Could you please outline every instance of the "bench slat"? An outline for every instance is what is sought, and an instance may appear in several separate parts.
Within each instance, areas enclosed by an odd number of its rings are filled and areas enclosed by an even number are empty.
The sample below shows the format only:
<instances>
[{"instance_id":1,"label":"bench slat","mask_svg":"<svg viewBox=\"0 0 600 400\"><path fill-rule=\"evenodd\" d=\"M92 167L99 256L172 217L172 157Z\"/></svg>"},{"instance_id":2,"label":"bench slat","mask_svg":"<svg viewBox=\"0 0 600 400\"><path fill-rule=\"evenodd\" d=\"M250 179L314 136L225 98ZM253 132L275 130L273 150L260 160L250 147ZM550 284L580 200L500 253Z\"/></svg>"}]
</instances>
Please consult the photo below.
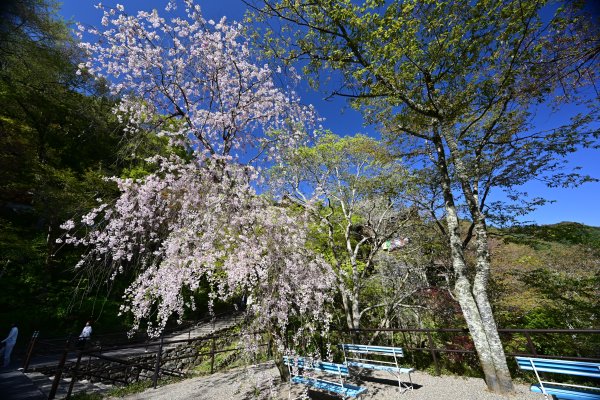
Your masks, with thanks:
<instances>
[{"instance_id":1,"label":"bench slat","mask_svg":"<svg viewBox=\"0 0 600 400\"><path fill-rule=\"evenodd\" d=\"M524 357L515 357L520 369L534 371L537 373L544 372L596 378L600 378L600 363L594 363L577 361ZM538 383L531 386L530 391L538 393L546 393L554 396L560 400L600 400L600 388L595 388L591 387L540 381ZM538 374L538 380L541 380ZM542 391L542 383L544 389Z\"/></svg>"},{"instance_id":2,"label":"bench slat","mask_svg":"<svg viewBox=\"0 0 600 400\"><path fill-rule=\"evenodd\" d=\"M321 361L317 361L312 363L305 361L305 359L301 357L297 358L294 363L294 358L289 358L285 355L283 358L285 365L296 366L301 369L309 369L321 371L327 373L338 375L349 376L349 371L347 366L343 364L339 364Z\"/></svg>"},{"instance_id":3,"label":"bench slat","mask_svg":"<svg viewBox=\"0 0 600 400\"><path fill-rule=\"evenodd\" d=\"M302 376L294 376L291 380L295 383L299 384L303 384L307 386L316 388L321 390L339 394L345 397L356 397L367 391L367 388L346 384L342 385L327 381L314 378L310 378Z\"/></svg>"},{"instance_id":4,"label":"bench slat","mask_svg":"<svg viewBox=\"0 0 600 400\"><path fill-rule=\"evenodd\" d=\"M575 388L570 388L558 385L550 384L544 384L544 388L548 394L556 396L560 400L600 400L600 391L589 390L585 389ZM533 384L530 389L532 392L539 393L543 393L541 389L540 384Z\"/></svg>"},{"instance_id":5,"label":"bench slat","mask_svg":"<svg viewBox=\"0 0 600 400\"><path fill-rule=\"evenodd\" d=\"M345 398L350 397L357 397L367 391L367 388L348 384L343 382L342 376L349 376L349 370L347 365L321 361L310 362L302 357L295 358L284 356L283 358L284 364L290 367L291 379L291 383L302 384L317 389L331 393L337 394ZM294 375L293 367L300 369L311 370L327 373L334 375L341 381L334 382L323 379L298 375Z\"/></svg>"},{"instance_id":6,"label":"bench slat","mask_svg":"<svg viewBox=\"0 0 600 400\"><path fill-rule=\"evenodd\" d=\"M398 356L403 357L403 351L401 348L385 346L358 345L358 344L342 344L341 346L343 350L351 352L366 353L378 354L385 355L394 355Z\"/></svg>"},{"instance_id":7,"label":"bench slat","mask_svg":"<svg viewBox=\"0 0 600 400\"><path fill-rule=\"evenodd\" d=\"M344 351L345 360L347 365L364 369L378 370L388 372L397 378L399 387L404 391L413 389L411 374L415 370L412 368L407 368L401 367L398 363L398 358L404 356L402 348L386 346L378 346L354 344L342 344L338 346ZM393 358L393 362L389 361L381 361L374 358L383 356ZM401 380L401 374L407 374L410 384L403 383ZM352 357L348 357L347 353L352 353Z\"/></svg>"},{"instance_id":8,"label":"bench slat","mask_svg":"<svg viewBox=\"0 0 600 400\"><path fill-rule=\"evenodd\" d=\"M515 357L520 368L524 370L533 370L532 362L535 366L535 369L539 372L544 372L564 374L596 378L600 378L600 371L598 363L580 362L576 361L560 360L533 358L523 357Z\"/></svg>"}]
</instances>

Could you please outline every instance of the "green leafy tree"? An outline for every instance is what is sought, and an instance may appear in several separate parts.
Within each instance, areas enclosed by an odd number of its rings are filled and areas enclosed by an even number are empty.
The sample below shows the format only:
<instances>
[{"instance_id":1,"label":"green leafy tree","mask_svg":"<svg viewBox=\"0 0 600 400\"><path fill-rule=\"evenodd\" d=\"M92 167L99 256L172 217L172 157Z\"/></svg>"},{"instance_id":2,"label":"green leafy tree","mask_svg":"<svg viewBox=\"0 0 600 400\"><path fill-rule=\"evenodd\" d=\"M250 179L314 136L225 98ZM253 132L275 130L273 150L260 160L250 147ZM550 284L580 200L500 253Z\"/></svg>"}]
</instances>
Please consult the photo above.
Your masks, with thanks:
<instances>
[{"instance_id":1,"label":"green leafy tree","mask_svg":"<svg viewBox=\"0 0 600 400\"><path fill-rule=\"evenodd\" d=\"M575 3L568 3L546 21L541 14L550 7L547 1L533 2L487 0L475 2L434 0L381 1L321 0L313 1L265 0L256 2L257 19L277 18L277 27L262 35L273 54L289 62L301 60L314 85L331 89L333 94L349 98L354 106L362 111L367 122L378 124L387 138L417 165L430 166L444 203L443 224L438 225L447 237L453 268L454 295L459 303L475 345L488 387L495 392L512 392L513 386L487 293L490 271L487 218L501 222L510 216L497 210L525 212L544 201L536 198L528 202L515 189L534 177L545 181L551 186L580 184L591 178L562 170L564 158L579 148L596 146L599 133L588 124L596 119L597 105L592 98L589 112L576 116L567 124L543 131L535 131L532 124L535 107L548 101L562 88L562 94L552 99L556 107L567 101L576 101L576 90L595 81L600 47L597 28L580 15ZM510 207L487 203L492 188L503 188L516 202ZM473 237L475 241L475 269L469 273L464 250ZM472 225L464 232L459 221L461 206Z\"/></svg>"},{"instance_id":2,"label":"green leafy tree","mask_svg":"<svg viewBox=\"0 0 600 400\"><path fill-rule=\"evenodd\" d=\"M19 321L24 333L30 328L63 329L80 328L81 320L97 316L93 298L80 298L82 304L73 301L76 285L71 267L77 256L75 251L61 249L56 240L62 233L58 226L65 220L96 204L96 198L112 195L114 188L102 179L105 173L120 170L124 160L119 158L120 128L110 111L116 101L108 96L102 84L76 72L79 54L67 26L56 14L56 2L36 1L5 2L0 30L0 172L0 293L3 322ZM72 308L81 305L80 310Z\"/></svg>"},{"instance_id":3,"label":"green leafy tree","mask_svg":"<svg viewBox=\"0 0 600 400\"><path fill-rule=\"evenodd\" d=\"M346 324L349 329L359 329L364 318L376 309L385 308L389 317L407 295L385 302L375 300L367 305L363 300L364 292L369 284L368 278L374 274L376 267L376 257L384 244L392 239L405 238L413 216L406 200L412 189L410 184L411 180L405 168L393 158L383 144L371 138L361 135L341 137L327 132L314 146L291 149L283 155L282 162L271 170L271 184L286 197L310 212L317 226L317 245L333 266L336 274L338 294L343 305ZM389 324L389 319L383 319L382 324Z\"/></svg>"}]
</instances>

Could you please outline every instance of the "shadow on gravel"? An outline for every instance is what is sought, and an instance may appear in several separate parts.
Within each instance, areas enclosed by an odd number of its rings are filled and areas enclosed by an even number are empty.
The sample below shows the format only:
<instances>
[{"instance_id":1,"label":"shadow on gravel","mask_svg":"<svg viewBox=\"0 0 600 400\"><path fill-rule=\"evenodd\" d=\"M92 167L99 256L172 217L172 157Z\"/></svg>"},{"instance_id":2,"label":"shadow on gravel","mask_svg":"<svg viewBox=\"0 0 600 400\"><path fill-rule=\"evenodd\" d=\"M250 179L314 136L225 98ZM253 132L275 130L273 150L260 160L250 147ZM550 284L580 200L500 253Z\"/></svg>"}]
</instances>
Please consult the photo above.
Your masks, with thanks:
<instances>
[{"instance_id":1,"label":"shadow on gravel","mask_svg":"<svg viewBox=\"0 0 600 400\"><path fill-rule=\"evenodd\" d=\"M340 398L339 396L335 396L327 394L326 393L312 390L308 390L308 397L312 400L339 400ZM252 397L248 397L244 400L248 400L252 399Z\"/></svg>"},{"instance_id":2,"label":"shadow on gravel","mask_svg":"<svg viewBox=\"0 0 600 400\"><path fill-rule=\"evenodd\" d=\"M398 381L394 379L381 378L372 376L361 376L361 382L368 382L391 386L398 387ZM422 386L413 382L413 390L417 390L423 387ZM405 387L410 387L411 383L407 381L402 381L402 385Z\"/></svg>"}]
</instances>

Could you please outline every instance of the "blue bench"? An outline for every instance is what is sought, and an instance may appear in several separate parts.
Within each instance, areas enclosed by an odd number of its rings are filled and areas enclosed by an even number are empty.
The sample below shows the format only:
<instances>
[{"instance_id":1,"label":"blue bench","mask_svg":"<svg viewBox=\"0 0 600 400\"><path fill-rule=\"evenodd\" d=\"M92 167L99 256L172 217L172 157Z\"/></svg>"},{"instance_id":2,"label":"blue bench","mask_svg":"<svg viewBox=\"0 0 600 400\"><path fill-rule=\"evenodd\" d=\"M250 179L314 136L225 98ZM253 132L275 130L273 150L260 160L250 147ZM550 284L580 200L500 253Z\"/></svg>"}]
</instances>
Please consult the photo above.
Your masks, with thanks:
<instances>
[{"instance_id":1,"label":"blue bench","mask_svg":"<svg viewBox=\"0 0 600 400\"><path fill-rule=\"evenodd\" d=\"M299 384L340 396L344 399L349 398L358 398L367 391L367 388L353 385L344 382L344 377L349 377L349 371L347 365L321 361L313 361L300 357L296 358L284 356L283 358L284 364L288 366L292 383ZM334 375L338 377L335 381L329 380L319 377L309 377L302 374L307 370L315 371L322 375Z\"/></svg>"},{"instance_id":2,"label":"blue bench","mask_svg":"<svg viewBox=\"0 0 600 400\"><path fill-rule=\"evenodd\" d=\"M564 374L598 379L600 376L600 363L561 360L523 357L515 357L518 365L520 369L533 371L538 379L538 383L531 386L530 391L538 393L542 393L547 400L551 395L554 399L563 400L600 400L600 387L593 387L545 381L540 378L540 373L551 373Z\"/></svg>"},{"instance_id":3,"label":"blue bench","mask_svg":"<svg viewBox=\"0 0 600 400\"><path fill-rule=\"evenodd\" d=\"M398 381L399 389L403 392L414 389L410 373L414 372L414 368L402 367L399 363L399 358L404 356L402 348L394 347L351 344L342 344L340 346L344 352L345 360L346 365L359 368L384 371L393 375ZM407 374L410 384L403 383L401 379L402 374ZM387 357L388 362L373 358L376 356L380 358L382 356Z\"/></svg>"}]
</instances>

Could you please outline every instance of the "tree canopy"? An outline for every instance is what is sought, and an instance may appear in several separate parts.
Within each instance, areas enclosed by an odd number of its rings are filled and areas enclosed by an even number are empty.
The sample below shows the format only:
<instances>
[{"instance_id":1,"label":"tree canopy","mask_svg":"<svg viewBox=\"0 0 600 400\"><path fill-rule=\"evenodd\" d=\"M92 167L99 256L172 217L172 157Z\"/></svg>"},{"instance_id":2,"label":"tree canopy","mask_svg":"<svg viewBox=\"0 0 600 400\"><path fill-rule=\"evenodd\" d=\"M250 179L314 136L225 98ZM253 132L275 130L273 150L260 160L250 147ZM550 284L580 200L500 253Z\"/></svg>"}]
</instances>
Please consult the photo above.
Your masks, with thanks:
<instances>
[{"instance_id":1,"label":"tree canopy","mask_svg":"<svg viewBox=\"0 0 600 400\"><path fill-rule=\"evenodd\" d=\"M598 62L598 28L581 16L576 4L569 3L548 20L541 16L549 2L489 1L334 1L327 0L311 1L265 0L254 2L257 21L270 21L264 43L271 52L289 62L301 60L315 87L324 82L334 95L348 97L370 123L377 124L387 139L401 149L401 153L416 159L416 166L430 166L444 200L444 219L454 272L454 291L472 335L490 389L501 392L513 390L487 292L490 273L489 245L487 228L488 194L495 187L513 190L533 177L550 181L552 185L580 183L591 178L562 172L560 160L581 147L596 147L599 131L588 124L597 120L597 103L591 102L589 112L575 117L567 124L542 132L532 130L531 119L534 107L545 102L561 87L564 96L554 98L559 103L573 99L577 89L595 82ZM474 275L467 272L465 247L473 235L476 239L476 266ZM461 204L472 223L464 241L459 218ZM325 70L334 71L332 82L323 74Z\"/></svg>"}]
</instances>

